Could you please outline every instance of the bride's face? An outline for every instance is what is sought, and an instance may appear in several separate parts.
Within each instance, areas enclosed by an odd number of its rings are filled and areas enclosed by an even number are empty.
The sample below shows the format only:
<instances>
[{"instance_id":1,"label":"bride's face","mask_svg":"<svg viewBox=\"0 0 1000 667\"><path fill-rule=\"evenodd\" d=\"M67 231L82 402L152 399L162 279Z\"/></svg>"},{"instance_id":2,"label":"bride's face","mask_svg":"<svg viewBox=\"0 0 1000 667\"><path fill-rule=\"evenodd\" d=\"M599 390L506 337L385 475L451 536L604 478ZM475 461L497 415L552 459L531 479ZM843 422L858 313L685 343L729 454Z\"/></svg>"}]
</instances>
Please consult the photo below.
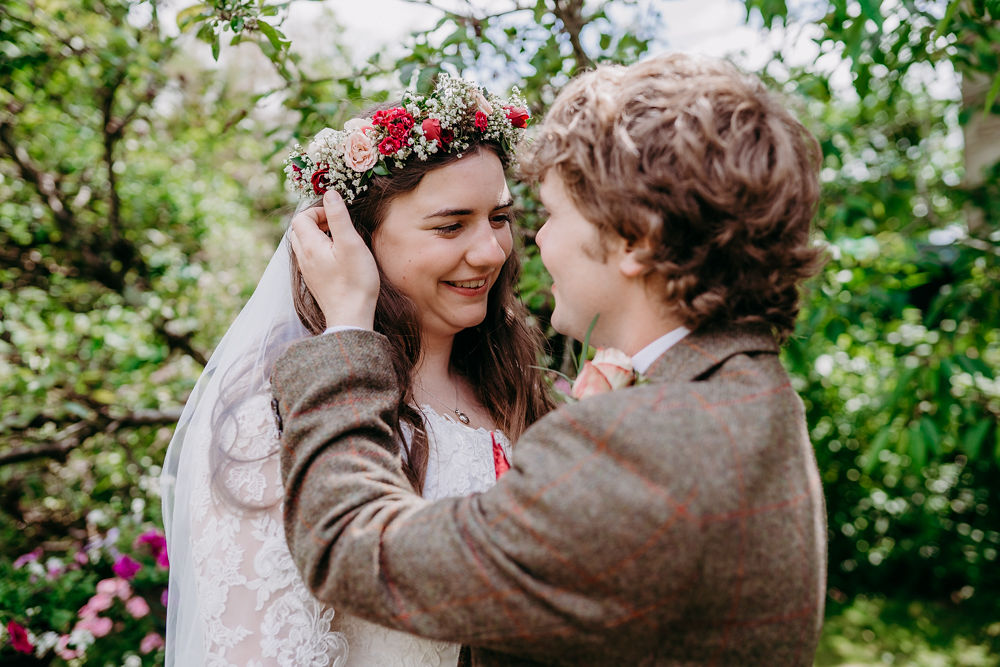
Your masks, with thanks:
<instances>
[{"instance_id":1,"label":"bride's face","mask_svg":"<svg viewBox=\"0 0 1000 667\"><path fill-rule=\"evenodd\" d=\"M486 315L488 294L512 248L511 217L512 200L499 158L489 150L478 150L457 161L427 173L415 189L397 197L390 203L383 221L373 236L373 251L386 278L398 289L413 301L421 319L422 333L426 336L450 336L482 322Z\"/></svg>"}]
</instances>

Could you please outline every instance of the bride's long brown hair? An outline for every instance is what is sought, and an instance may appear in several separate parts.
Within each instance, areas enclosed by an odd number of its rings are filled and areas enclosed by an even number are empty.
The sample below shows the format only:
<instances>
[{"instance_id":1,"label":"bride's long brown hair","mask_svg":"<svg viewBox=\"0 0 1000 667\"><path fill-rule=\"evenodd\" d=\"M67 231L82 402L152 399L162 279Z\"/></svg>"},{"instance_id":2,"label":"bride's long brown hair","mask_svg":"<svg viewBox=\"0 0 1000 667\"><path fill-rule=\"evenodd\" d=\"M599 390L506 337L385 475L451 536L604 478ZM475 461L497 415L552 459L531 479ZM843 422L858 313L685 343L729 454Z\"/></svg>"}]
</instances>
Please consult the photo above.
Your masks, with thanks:
<instances>
[{"instance_id":1,"label":"bride's long brown hair","mask_svg":"<svg viewBox=\"0 0 1000 667\"><path fill-rule=\"evenodd\" d=\"M462 330L455 337L450 360L451 369L466 379L496 424L514 442L531 423L554 407L535 357L543 342L540 333L527 323L527 312L515 293L521 265L515 252L511 252L489 294L486 317L479 325ZM375 314L375 330L387 337L391 346L393 367L400 387L405 388L399 402L397 432L407 451L403 466L405 474L418 492L422 492L427 467L428 441L421 413L413 407L413 371L421 353L421 336L418 312L412 301L387 280L380 267L381 286ZM462 159L458 154L441 152L432 155L425 161L413 160L388 176L373 176L366 191L356 197L348 209L355 227L370 249L374 235L384 220L389 206L395 198L415 189L427 173ZM292 290L295 308L303 325L313 334L320 334L327 328L322 312L306 285L293 251L291 257ZM484 150L495 153L506 168L510 159L499 145L490 141L471 145L463 154L468 155ZM402 424L407 424L413 434L407 439L402 437Z\"/></svg>"}]
</instances>

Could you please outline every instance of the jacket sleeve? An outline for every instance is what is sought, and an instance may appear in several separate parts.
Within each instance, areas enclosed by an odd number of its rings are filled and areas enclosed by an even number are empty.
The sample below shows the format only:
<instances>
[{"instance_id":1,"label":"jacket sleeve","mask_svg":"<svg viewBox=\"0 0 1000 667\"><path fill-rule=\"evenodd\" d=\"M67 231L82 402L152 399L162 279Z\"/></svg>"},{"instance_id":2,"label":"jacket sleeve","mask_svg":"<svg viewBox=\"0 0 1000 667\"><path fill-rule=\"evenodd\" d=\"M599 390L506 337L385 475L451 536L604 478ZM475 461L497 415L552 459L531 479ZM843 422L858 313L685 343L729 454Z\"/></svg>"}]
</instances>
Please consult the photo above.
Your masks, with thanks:
<instances>
[{"instance_id":1,"label":"jacket sleeve","mask_svg":"<svg viewBox=\"0 0 1000 667\"><path fill-rule=\"evenodd\" d=\"M609 416L591 398L585 411L578 405L556 411L528 430L519 441L511 470L488 493L429 502L415 494L403 474L393 429L399 392L390 363L387 339L368 330L331 333L294 345L277 363L271 380L283 423L282 475L286 490L284 525L291 552L308 587L319 599L374 622L424 636L502 650L516 645L518 654L546 659L562 651L554 637L598 635L642 613L640 606L674 604L694 575L697 549L679 548L665 560L661 538L689 547L699 531L684 511L684 489L668 492L639 480L647 474L627 451L609 457L604 450L612 430L626 429L628 411L644 409L635 400L608 406ZM657 584L649 585L648 569L656 564ZM607 508L643 508L636 512L607 512ZM622 582L641 582L642 590L634 591ZM639 476L631 480L629 468L637 468Z\"/></svg>"}]
</instances>

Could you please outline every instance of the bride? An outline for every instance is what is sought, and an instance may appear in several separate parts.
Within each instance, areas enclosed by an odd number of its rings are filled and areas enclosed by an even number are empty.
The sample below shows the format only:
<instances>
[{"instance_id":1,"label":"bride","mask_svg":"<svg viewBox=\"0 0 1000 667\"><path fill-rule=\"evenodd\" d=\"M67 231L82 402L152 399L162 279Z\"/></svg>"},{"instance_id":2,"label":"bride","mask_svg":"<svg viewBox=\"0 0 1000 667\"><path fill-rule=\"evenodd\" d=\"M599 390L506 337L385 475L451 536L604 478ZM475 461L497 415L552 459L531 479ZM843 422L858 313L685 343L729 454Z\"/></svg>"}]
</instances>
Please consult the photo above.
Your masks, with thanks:
<instances>
[{"instance_id":1,"label":"bride","mask_svg":"<svg viewBox=\"0 0 1000 667\"><path fill-rule=\"evenodd\" d=\"M394 370L404 391L396 434L403 446L402 469L415 488L429 499L476 493L488 489L509 466L511 441L551 406L535 361L539 337L525 323L525 311L514 295L519 269L511 233L512 200L503 174L528 119L522 99L502 100L469 82L443 76L430 96L405 95L401 104L320 132L305 151L297 146L285 167L290 183L304 199L298 214L324 220L318 200L327 190L344 198L356 227L378 260L381 282L375 327L392 341ZM170 568L166 664L187 667L202 665L456 665L460 647L410 636L339 613L312 598L295 569L284 539L278 452L280 427L272 410L268 380L274 359L293 341L325 332L322 311L306 288L286 234L252 296L217 347L184 410L166 456L162 479Z\"/></svg>"}]
</instances>

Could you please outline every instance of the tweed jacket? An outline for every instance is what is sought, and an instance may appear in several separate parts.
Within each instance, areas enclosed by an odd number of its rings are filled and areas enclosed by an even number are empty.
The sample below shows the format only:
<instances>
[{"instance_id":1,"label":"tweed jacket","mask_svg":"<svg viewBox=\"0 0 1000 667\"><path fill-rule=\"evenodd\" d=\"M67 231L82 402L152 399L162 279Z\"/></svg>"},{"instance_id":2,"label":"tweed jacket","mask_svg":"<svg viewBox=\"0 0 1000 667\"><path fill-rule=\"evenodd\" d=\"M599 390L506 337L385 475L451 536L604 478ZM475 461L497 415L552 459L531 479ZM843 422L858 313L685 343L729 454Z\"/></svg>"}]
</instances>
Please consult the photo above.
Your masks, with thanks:
<instances>
[{"instance_id":1,"label":"tweed jacket","mask_svg":"<svg viewBox=\"0 0 1000 667\"><path fill-rule=\"evenodd\" d=\"M283 427L282 472L286 490L285 525L290 550L310 590L337 608L406 632L470 645L472 665L812 665L825 598L826 534L824 505L814 453L807 435L802 405L778 359L772 336L752 329L693 333L664 353L649 369L647 382L556 409L527 430L516 445L512 467L488 493L429 502L415 494L401 472L399 446L392 431L399 394L385 338L373 332L356 330L323 335L292 346L277 363L271 381Z\"/></svg>"}]
</instances>

